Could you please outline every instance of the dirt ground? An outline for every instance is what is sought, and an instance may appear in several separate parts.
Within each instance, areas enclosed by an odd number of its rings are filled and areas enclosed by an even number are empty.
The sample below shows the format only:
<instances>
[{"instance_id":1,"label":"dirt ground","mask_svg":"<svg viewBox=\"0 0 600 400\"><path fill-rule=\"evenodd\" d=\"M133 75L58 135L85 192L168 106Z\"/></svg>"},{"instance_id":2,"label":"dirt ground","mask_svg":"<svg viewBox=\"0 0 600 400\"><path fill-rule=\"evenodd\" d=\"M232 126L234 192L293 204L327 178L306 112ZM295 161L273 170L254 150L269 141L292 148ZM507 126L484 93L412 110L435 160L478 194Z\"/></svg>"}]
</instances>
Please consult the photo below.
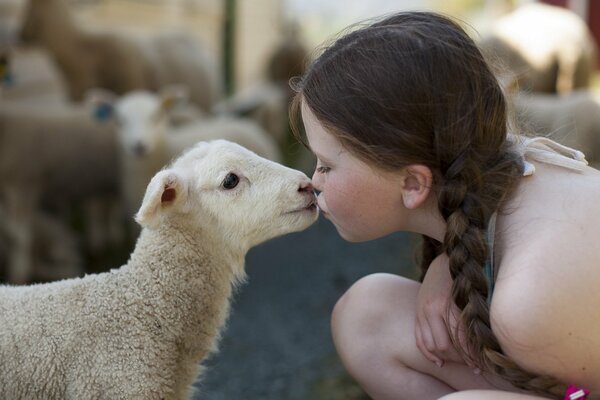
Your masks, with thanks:
<instances>
[{"instance_id":1,"label":"dirt ground","mask_svg":"<svg viewBox=\"0 0 600 400\"><path fill-rule=\"evenodd\" d=\"M251 250L247 258L248 283L239 290L235 297L229 322L222 339L219 353L205 363L208 368L203 380L197 383L199 390L195 399L212 400L363 400L369 398L345 372L337 356L330 336L329 323L330 313L337 299L360 277L376 272L387 272L415 277L413 248L417 238L406 234L396 234L368 243L352 244L343 241L329 222L321 218L315 225L303 232L276 239Z\"/></svg>"}]
</instances>

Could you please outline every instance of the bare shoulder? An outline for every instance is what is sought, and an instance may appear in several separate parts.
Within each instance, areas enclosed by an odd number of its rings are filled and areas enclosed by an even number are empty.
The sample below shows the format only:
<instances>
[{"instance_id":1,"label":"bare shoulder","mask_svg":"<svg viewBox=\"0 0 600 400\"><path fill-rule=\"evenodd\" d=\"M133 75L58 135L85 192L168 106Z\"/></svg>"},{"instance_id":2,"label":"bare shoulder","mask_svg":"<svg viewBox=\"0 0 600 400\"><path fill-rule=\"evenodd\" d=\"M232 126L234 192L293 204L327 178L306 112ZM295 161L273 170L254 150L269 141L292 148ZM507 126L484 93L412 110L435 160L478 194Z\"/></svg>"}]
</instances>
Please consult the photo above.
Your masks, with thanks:
<instances>
[{"instance_id":1,"label":"bare shoulder","mask_svg":"<svg viewBox=\"0 0 600 400\"><path fill-rule=\"evenodd\" d=\"M523 180L514 198L508 206L511 210L499 219L497 234L499 238L498 273L491 308L492 327L505 352L526 368L539 372L559 376L568 381L587 385L591 389L600 390L597 378L600 374L600 265L600 172L591 169L577 173L554 167L538 165L535 176Z\"/></svg>"}]
</instances>

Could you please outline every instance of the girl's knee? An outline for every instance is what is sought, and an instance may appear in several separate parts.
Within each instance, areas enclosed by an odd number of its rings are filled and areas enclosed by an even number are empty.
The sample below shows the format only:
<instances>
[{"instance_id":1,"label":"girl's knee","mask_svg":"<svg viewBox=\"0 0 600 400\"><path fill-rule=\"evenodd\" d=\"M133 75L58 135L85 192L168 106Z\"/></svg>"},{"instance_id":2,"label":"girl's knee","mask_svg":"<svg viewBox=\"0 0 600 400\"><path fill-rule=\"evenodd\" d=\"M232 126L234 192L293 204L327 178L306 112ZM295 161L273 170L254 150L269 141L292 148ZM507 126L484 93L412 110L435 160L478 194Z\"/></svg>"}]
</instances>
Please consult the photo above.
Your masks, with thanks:
<instances>
[{"instance_id":1,"label":"girl's knee","mask_svg":"<svg viewBox=\"0 0 600 400\"><path fill-rule=\"evenodd\" d=\"M365 277L357 281L339 300L333 309L331 324L333 339L337 349L343 360L357 359L362 360L366 357L376 356L372 347L378 347L389 330L385 328L396 318L401 317L402 311L397 308L398 301L393 299L406 293L408 297L412 296L410 288L418 285L413 281L391 274L377 273ZM411 308L412 301L408 301L406 306Z\"/></svg>"},{"instance_id":2,"label":"girl's knee","mask_svg":"<svg viewBox=\"0 0 600 400\"><path fill-rule=\"evenodd\" d=\"M364 326L367 321L369 326L380 324L381 313L385 311L380 306L382 291L390 279L400 278L390 274L378 273L369 275L360 279L351 286L337 302L333 310L332 317L332 328L334 331L352 329L359 326Z\"/></svg>"}]
</instances>

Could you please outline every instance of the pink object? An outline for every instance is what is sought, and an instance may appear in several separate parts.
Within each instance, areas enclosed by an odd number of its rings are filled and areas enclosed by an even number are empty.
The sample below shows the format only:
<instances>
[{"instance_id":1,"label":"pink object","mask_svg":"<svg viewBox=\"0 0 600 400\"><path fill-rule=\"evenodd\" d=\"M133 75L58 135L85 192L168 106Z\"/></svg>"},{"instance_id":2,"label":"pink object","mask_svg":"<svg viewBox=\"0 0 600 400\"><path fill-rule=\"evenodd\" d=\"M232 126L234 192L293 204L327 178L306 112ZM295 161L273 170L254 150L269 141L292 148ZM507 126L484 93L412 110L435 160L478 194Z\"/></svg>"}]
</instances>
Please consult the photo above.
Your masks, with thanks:
<instances>
[{"instance_id":1,"label":"pink object","mask_svg":"<svg viewBox=\"0 0 600 400\"><path fill-rule=\"evenodd\" d=\"M572 385L569 385L567 389L563 400L585 400L590 392L589 391L584 389L580 389Z\"/></svg>"}]
</instances>

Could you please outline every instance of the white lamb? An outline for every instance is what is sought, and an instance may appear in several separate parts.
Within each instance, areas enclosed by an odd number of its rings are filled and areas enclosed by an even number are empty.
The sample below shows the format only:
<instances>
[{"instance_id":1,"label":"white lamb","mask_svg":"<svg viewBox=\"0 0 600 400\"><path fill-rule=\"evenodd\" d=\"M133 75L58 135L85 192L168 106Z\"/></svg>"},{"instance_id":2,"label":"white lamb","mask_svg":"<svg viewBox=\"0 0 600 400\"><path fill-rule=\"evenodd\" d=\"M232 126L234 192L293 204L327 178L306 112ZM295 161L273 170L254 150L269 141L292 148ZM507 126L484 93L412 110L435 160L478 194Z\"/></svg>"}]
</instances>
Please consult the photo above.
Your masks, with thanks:
<instances>
[{"instance_id":1,"label":"white lamb","mask_svg":"<svg viewBox=\"0 0 600 400\"><path fill-rule=\"evenodd\" d=\"M201 370L199 362L216 349L220 329L226 320L233 287L244 280L244 257L250 248L271 238L307 228L317 217L315 199L309 179L304 174L260 157L236 144L221 140L197 145L152 179L136 218L143 229L128 263L120 268L106 273L41 285L22 287L0 286L0 399L188 399L192 385Z\"/></svg>"},{"instance_id":2,"label":"white lamb","mask_svg":"<svg viewBox=\"0 0 600 400\"><path fill-rule=\"evenodd\" d=\"M199 141L218 139L224 139L235 142L268 159L279 162L281 158L280 152L274 139L252 120L244 118L223 116L217 117L194 118L176 126L171 123L170 116L180 108L186 106L186 92L181 86L171 86L163 89L160 94L143 91L135 91L116 99L110 94L104 91L96 91L97 102L98 107L109 108L113 110L120 143L122 193L124 197L123 201L126 211L130 215L137 209L143 197L145 189L152 176L173 158Z\"/></svg>"}]
</instances>

